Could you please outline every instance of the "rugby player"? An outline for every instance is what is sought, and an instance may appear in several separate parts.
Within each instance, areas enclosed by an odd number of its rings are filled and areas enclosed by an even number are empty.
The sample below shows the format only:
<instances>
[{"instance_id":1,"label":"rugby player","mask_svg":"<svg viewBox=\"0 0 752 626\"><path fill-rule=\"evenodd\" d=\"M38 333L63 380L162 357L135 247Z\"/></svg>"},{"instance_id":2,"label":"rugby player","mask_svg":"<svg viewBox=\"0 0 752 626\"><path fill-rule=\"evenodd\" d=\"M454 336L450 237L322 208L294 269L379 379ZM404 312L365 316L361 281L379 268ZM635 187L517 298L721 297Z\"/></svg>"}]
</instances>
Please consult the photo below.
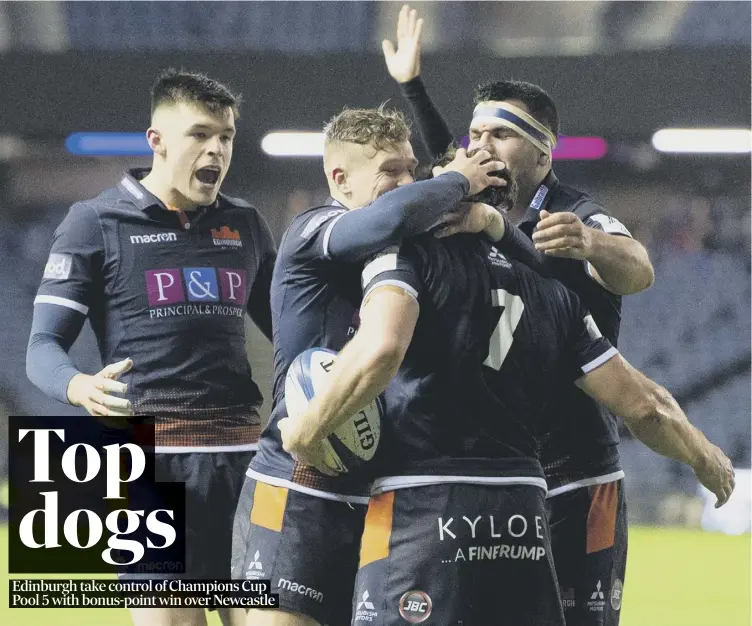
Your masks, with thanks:
<instances>
[{"instance_id":1,"label":"rugby player","mask_svg":"<svg viewBox=\"0 0 752 626\"><path fill-rule=\"evenodd\" d=\"M641 291L653 284L654 272L645 248L630 236L629 230L587 194L560 184L552 169L551 155L560 127L555 101L542 89L528 82L501 80L478 87L469 132L469 151L481 147L507 164L507 174L517 192L505 216L535 243L535 247L546 257L546 274L556 277L577 294L613 347L618 344L622 296ZM617 445L619 441L617 417L569 384L560 385L560 400L553 405L560 416L580 415L587 427L574 430L557 428L565 419L552 422L552 430L543 437L542 462L549 486L548 502L554 554L562 593L570 600L565 607L569 626L586 626L618 623L627 552L627 514L623 480ZM406 5L400 13L397 32L398 47L385 40L383 47L388 70L398 83L417 117L422 136L432 156L443 154L453 137L428 96L420 78L420 40L422 21ZM588 604L593 593L610 596L602 610L592 610ZM595 535L606 539L594 541Z\"/></svg>"},{"instance_id":2,"label":"rugby player","mask_svg":"<svg viewBox=\"0 0 752 626\"><path fill-rule=\"evenodd\" d=\"M469 159L462 149L443 174L432 180L412 183L417 162L411 149L409 129L402 113L380 109L345 109L327 124L323 164L331 196L325 206L314 207L295 218L283 237L272 281L275 370L273 407L269 423L261 435L258 454L251 463L236 514L233 542L233 578L271 579L272 592L279 594L280 610L249 610L248 626L324 625L343 626L351 622L350 606L369 489L367 478L356 472L334 478L298 463L282 447L278 423L287 413L284 395L284 379L291 361L306 349L319 347L339 351L356 332L361 299L360 278L363 262L380 250L432 227L449 211L456 210L461 200L491 185L503 186L505 181L488 173L502 170L505 164L490 160L484 151Z\"/></svg>"},{"instance_id":3,"label":"rugby player","mask_svg":"<svg viewBox=\"0 0 752 626\"><path fill-rule=\"evenodd\" d=\"M386 388L380 442L373 470L376 475L362 540L360 564L353 601L353 624L388 626L426 621L438 626L504 624L522 626L565 624L553 560L545 506L546 484L539 460L539 435L551 430L553 421L566 420L558 427L577 430L588 426L580 415L558 415L550 410L559 381L566 380L622 416L637 437L659 453L688 464L723 505L735 486L731 461L692 425L669 393L629 365L601 333L574 293L504 255L489 243L462 234L441 240L429 234L402 244L398 252L385 252L364 267L360 330L331 367L329 385L312 399L303 415L280 422L285 448L294 455L315 460L322 440ZM482 217L465 221L483 226L490 207L479 206ZM398 366L394 380L384 384Z\"/></svg>"},{"instance_id":4,"label":"rugby player","mask_svg":"<svg viewBox=\"0 0 752 626\"><path fill-rule=\"evenodd\" d=\"M270 231L257 208L219 192L231 163L239 98L221 83L201 74L167 71L158 78L151 92L151 123L146 135L154 156L151 170L128 170L117 185L97 197L74 204L55 233L47 266L36 299L27 355L27 373L32 382L51 397L80 407L111 424L130 415L155 416L156 480L185 483L187 528L184 573L172 573L181 563L154 563L130 576L227 579L230 574L232 521L245 471L258 443L261 397L246 356L245 311L267 337L271 337L270 286L276 251ZM79 371L67 354L88 316L97 337L104 369L92 376ZM203 608L146 608L132 610L133 621L144 626L206 624ZM243 623L244 610L220 608L223 623Z\"/></svg>"}]
</instances>

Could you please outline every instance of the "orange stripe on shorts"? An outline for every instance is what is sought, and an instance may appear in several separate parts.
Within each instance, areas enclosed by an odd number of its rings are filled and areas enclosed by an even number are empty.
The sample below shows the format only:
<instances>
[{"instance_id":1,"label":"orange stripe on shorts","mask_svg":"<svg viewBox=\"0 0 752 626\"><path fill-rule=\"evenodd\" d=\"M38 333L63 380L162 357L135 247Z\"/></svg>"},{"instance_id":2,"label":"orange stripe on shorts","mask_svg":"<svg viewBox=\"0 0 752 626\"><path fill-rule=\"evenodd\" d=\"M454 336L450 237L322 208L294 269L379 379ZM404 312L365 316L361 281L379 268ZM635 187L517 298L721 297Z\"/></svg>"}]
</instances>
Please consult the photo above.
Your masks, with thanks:
<instances>
[{"instance_id":1,"label":"orange stripe on shorts","mask_svg":"<svg viewBox=\"0 0 752 626\"><path fill-rule=\"evenodd\" d=\"M375 561L389 557L389 546L392 528L394 497L394 492L387 492L370 498L361 544L360 563L361 568Z\"/></svg>"},{"instance_id":2,"label":"orange stripe on shorts","mask_svg":"<svg viewBox=\"0 0 752 626\"><path fill-rule=\"evenodd\" d=\"M591 554L614 546L616 520L618 504L618 481L615 481L590 487L591 503L587 523L587 544L586 553Z\"/></svg>"},{"instance_id":3,"label":"orange stripe on shorts","mask_svg":"<svg viewBox=\"0 0 752 626\"><path fill-rule=\"evenodd\" d=\"M288 494L288 489L256 481L253 498L253 504L250 516L251 523L277 532L282 531L283 520Z\"/></svg>"}]
</instances>

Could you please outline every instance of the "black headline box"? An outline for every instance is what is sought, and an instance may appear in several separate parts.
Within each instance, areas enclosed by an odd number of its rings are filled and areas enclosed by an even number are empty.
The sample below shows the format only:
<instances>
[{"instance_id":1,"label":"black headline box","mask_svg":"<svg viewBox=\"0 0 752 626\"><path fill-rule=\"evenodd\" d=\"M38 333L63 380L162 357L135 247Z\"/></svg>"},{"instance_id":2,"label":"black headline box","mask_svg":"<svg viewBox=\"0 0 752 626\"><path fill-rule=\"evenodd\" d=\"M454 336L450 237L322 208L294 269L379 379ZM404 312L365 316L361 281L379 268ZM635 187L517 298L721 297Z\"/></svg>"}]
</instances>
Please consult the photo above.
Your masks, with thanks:
<instances>
[{"instance_id":1,"label":"black headline box","mask_svg":"<svg viewBox=\"0 0 752 626\"><path fill-rule=\"evenodd\" d=\"M93 418L13 416L9 420L9 574L96 573L138 574L146 577L177 574L185 571L186 514L184 483L159 482L155 476L153 419L130 418L122 423L124 428L106 427Z\"/></svg>"}]
</instances>

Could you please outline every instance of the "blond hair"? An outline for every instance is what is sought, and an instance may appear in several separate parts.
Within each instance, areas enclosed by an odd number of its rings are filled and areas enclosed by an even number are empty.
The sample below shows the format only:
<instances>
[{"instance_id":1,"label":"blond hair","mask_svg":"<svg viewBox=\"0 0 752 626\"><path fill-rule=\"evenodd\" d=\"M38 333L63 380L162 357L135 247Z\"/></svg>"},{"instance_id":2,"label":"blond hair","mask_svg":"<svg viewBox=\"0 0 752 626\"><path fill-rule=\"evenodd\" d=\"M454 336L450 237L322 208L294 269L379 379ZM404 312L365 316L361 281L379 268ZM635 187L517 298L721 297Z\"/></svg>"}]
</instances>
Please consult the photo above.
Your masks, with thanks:
<instances>
[{"instance_id":1,"label":"blond hair","mask_svg":"<svg viewBox=\"0 0 752 626\"><path fill-rule=\"evenodd\" d=\"M411 133L408 121L403 113L394 109L386 109L384 104L379 107L371 109L345 109L333 117L324 127L325 141L325 146L337 143L350 143L373 146L377 151L398 146L410 140Z\"/></svg>"}]
</instances>

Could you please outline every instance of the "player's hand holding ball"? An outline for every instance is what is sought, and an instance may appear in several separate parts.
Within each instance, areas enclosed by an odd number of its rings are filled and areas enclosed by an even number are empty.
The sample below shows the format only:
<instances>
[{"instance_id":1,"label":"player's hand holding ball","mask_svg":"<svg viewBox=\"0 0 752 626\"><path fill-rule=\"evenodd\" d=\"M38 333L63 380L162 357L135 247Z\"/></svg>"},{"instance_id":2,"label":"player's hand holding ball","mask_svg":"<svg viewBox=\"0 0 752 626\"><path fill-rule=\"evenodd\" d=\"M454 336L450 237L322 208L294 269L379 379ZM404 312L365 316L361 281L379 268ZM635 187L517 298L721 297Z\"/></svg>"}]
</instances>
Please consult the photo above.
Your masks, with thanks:
<instances>
[{"instance_id":1,"label":"player's hand holding ball","mask_svg":"<svg viewBox=\"0 0 752 626\"><path fill-rule=\"evenodd\" d=\"M326 389L332 368L337 356L336 352L322 348L313 348L305 351L295 358L288 369L285 380L285 406L289 417L281 419L278 423L284 449L300 463L314 467L324 474L335 475L348 472L361 466L373 458L380 439L381 407L379 400L374 400L338 425L323 423L312 399L320 400Z\"/></svg>"},{"instance_id":2,"label":"player's hand holding ball","mask_svg":"<svg viewBox=\"0 0 752 626\"><path fill-rule=\"evenodd\" d=\"M284 450L294 458L300 464L313 467L320 472L327 475L335 476L337 473L326 465L324 447L322 441L306 441L299 426L304 423L300 415L298 419L293 419L286 417L279 420L278 425L281 435L281 439Z\"/></svg>"}]
</instances>

